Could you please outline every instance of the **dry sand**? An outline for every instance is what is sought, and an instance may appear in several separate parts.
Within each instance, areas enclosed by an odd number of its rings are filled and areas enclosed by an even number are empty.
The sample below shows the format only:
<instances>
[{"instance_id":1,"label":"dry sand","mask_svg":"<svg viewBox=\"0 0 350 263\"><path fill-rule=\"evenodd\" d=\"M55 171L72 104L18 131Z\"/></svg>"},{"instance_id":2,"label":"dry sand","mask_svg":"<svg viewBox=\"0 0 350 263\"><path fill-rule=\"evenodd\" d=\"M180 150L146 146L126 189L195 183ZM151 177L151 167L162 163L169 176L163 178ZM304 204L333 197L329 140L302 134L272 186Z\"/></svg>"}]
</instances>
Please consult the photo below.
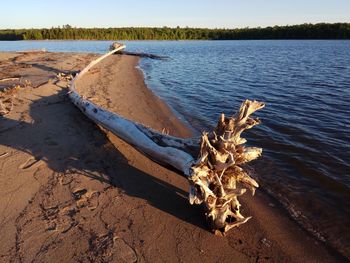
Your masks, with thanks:
<instances>
[{"instance_id":1,"label":"dry sand","mask_svg":"<svg viewBox=\"0 0 350 263\"><path fill-rule=\"evenodd\" d=\"M102 130L86 118L67 98L67 81L54 79L58 72L71 73L81 69L97 55L93 54L59 53L0 53L0 78L22 77L19 84L27 83L27 87L0 94L1 99L13 98L15 108L0 120L0 262L191 262L335 262L343 259L302 230L283 211L275 201L258 189L255 197L245 196L243 200L243 214L254 216L248 223L232 231L225 237L217 237L207 230L201 208L190 205L187 200L188 183L184 177L153 162L113 135ZM145 86L142 74L136 68L138 57L115 54L105 60L78 83L78 91L96 103L129 118L160 130L164 128L172 134L180 136L190 136L191 132L171 112L168 107Z\"/></svg>"}]
</instances>

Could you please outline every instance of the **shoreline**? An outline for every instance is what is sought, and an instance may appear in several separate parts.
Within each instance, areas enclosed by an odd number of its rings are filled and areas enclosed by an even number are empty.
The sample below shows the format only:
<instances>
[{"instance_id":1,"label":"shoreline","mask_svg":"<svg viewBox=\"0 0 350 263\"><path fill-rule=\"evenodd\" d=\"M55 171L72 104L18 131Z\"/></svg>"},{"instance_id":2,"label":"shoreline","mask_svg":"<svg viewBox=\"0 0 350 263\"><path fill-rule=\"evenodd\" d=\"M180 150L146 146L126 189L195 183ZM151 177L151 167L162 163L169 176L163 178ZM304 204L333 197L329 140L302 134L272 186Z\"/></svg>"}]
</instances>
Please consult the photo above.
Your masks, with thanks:
<instances>
[{"instance_id":1,"label":"shoreline","mask_svg":"<svg viewBox=\"0 0 350 263\"><path fill-rule=\"evenodd\" d=\"M153 95L156 99L161 101L169 110L170 111L170 115L176 118L181 124L185 126L184 128L190 133L190 136L185 136L188 137L193 137L197 136L198 137L200 136L200 132L198 131L193 127L191 125L184 115L183 115L166 102L166 100L161 98L161 96L159 96L153 91L151 87L151 83L147 83L146 78L145 79L146 74L140 65L142 58L140 57L135 68L137 70L140 72L141 76L140 76L143 80L143 84Z\"/></svg>"},{"instance_id":2,"label":"shoreline","mask_svg":"<svg viewBox=\"0 0 350 263\"><path fill-rule=\"evenodd\" d=\"M100 260L155 261L197 261L212 262L216 259L226 263L234 260L242 262L287 261L304 261L335 262L344 259L310 236L290 219L278 203L261 189L257 189L256 197L250 197L247 193L242 199L244 214L254 216L249 222L233 230L225 237L216 237L206 229L204 218L199 207L189 205L187 199L188 186L186 178L151 161L127 144L108 132L102 132L82 115L65 97L65 80L46 82L36 88L28 87L22 88L16 93L14 110L1 119L0 136L0 157L5 152L9 154L0 159L1 178L3 195L0 200L0 211L11 209L1 216L1 229L4 235L0 240L0 258L29 261L35 258L42 261L46 259L72 261L80 259ZM113 55L92 69L78 84L77 90L95 103L130 119L140 122L158 130L167 129L171 134L184 137L192 134L186 125L179 120L167 105L146 86L142 71L136 68L139 62L139 58L123 55ZM52 79L58 71L69 71L82 69L96 54L90 54L46 52L42 54L30 54L0 53L0 67L12 67L32 78L33 83L38 79ZM8 57L12 59L16 62L3 63ZM19 187L14 200L12 192ZM39 63L41 67L32 66Z\"/></svg>"},{"instance_id":3,"label":"shoreline","mask_svg":"<svg viewBox=\"0 0 350 263\"><path fill-rule=\"evenodd\" d=\"M142 70L137 68L139 64L139 58L134 56L122 55L118 55L114 54L99 63L90 70L93 74L88 73L83 79L78 81L77 86L77 91L85 97L97 98L93 102L99 106L106 108L119 114L124 117L143 124L159 131L168 131L170 135L182 137L192 137L192 132L190 127L181 122L168 105L155 94L146 84ZM110 78L109 82L100 81L105 78ZM118 68L114 65L117 64L126 66ZM102 74L107 67L106 75ZM147 110L147 113L140 113Z\"/></svg>"}]
</instances>

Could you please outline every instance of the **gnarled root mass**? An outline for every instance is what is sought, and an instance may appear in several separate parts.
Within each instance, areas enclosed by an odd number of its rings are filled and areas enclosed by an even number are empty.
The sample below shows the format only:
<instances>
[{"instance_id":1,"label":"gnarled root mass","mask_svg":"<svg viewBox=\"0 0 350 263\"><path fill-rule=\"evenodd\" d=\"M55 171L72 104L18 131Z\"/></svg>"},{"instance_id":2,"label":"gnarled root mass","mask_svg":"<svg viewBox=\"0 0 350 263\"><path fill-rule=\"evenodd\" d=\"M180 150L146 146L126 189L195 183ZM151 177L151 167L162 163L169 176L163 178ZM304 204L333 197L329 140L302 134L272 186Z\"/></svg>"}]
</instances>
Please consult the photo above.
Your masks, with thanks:
<instances>
[{"instance_id":1,"label":"gnarled root mass","mask_svg":"<svg viewBox=\"0 0 350 263\"><path fill-rule=\"evenodd\" d=\"M261 148L243 146L247 139L241 138L242 132L260 123L259 119L255 119L248 117L254 112L264 107L264 103L246 100L242 104L237 114L233 117L227 118L222 114L215 129L211 134L203 133L201 138L199 158L191 168L191 173L188 178L190 183L190 189L189 200L191 204L199 204L204 203L206 211L206 217L213 231L218 234L224 233L236 226L238 226L248 221L252 217L244 217L240 212L240 204L237 197L245 193L247 188L251 190L253 196L258 184L243 168L244 164L259 157L262 152Z\"/></svg>"}]
</instances>

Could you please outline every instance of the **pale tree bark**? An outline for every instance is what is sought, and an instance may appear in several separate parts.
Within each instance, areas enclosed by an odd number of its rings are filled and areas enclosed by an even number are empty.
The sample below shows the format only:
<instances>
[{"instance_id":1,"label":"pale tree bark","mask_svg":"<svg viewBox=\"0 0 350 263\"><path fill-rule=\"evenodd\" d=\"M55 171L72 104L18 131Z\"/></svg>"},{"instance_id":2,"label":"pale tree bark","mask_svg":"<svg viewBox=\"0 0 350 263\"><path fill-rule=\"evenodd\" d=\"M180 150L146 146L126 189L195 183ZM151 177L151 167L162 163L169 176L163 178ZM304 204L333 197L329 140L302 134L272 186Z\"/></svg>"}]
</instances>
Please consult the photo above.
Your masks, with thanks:
<instances>
[{"instance_id":1,"label":"pale tree bark","mask_svg":"<svg viewBox=\"0 0 350 263\"><path fill-rule=\"evenodd\" d=\"M262 149L253 147L244 147L246 140L241 137L242 132L260 123L258 119L249 118L251 114L264 107L263 103L247 100L243 102L237 114L227 119L222 113L215 130L210 133L203 133L201 137L187 139L170 136L159 132L140 124L124 118L115 113L102 108L83 98L76 90L76 82L91 68L105 58L124 49L126 46L116 43L111 46L111 51L93 61L85 68L71 81L69 95L72 102L89 118L94 122L108 130L143 153L156 162L174 167L187 177L190 185L189 200L191 204L204 204L205 214L212 230L220 234L225 232L248 221L251 217L244 217L240 212L240 204L237 197L245 193L247 187L253 194L258 184L244 169L245 164L261 155Z\"/></svg>"}]
</instances>

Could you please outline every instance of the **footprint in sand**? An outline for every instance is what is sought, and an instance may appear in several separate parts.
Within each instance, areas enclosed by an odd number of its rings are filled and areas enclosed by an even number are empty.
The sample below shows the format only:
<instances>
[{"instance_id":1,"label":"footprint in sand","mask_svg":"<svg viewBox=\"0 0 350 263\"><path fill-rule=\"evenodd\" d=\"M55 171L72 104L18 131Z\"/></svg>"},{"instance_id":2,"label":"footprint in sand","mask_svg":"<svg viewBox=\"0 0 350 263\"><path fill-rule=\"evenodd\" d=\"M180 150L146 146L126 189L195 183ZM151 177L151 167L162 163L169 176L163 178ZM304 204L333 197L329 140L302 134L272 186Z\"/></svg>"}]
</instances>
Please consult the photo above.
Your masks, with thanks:
<instances>
[{"instance_id":1,"label":"footprint in sand","mask_svg":"<svg viewBox=\"0 0 350 263\"><path fill-rule=\"evenodd\" d=\"M90 237L89 242L90 246L89 248L92 259L95 261L102 259L106 262L137 262L137 256L136 251L121 238L113 235L113 233L108 233L104 235L98 235L94 234Z\"/></svg>"},{"instance_id":2,"label":"footprint in sand","mask_svg":"<svg viewBox=\"0 0 350 263\"><path fill-rule=\"evenodd\" d=\"M86 207L91 211L95 210L98 206L99 205L98 198L100 194L98 191L89 191L85 189L77 189L73 191L73 195L76 200L76 204L78 208Z\"/></svg>"},{"instance_id":3,"label":"footprint in sand","mask_svg":"<svg viewBox=\"0 0 350 263\"><path fill-rule=\"evenodd\" d=\"M65 174L59 176L59 181L60 185L68 185L72 183L73 181L73 177Z\"/></svg>"},{"instance_id":4,"label":"footprint in sand","mask_svg":"<svg viewBox=\"0 0 350 263\"><path fill-rule=\"evenodd\" d=\"M91 211L95 210L98 207L99 203L99 197L100 193L96 191L92 192L90 192L88 198L88 203L87 208Z\"/></svg>"},{"instance_id":5,"label":"footprint in sand","mask_svg":"<svg viewBox=\"0 0 350 263\"><path fill-rule=\"evenodd\" d=\"M43 208L43 212L44 218L46 221L46 226L47 224L46 230L49 231L58 231L62 233L66 233L67 232L73 227L78 224L77 223L74 218L75 213L76 215L76 210L74 207L68 206L60 209L57 205L53 207L47 208Z\"/></svg>"},{"instance_id":6,"label":"footprint in sand","mask_svg":"<svg viewBox=\"0 0 350 263\"><path fill-rule=\"evenodd\" d=\"M20 165L19 168L23 170L32 169L34 169L38 167L44 163L41 159L41 157L37 158L33 157L31 157L27 159L26 162Z\"/></svg>"},{"instance_id":7,"label":"footprint in sand","mask_svg":"<svg viewBox=\"0 0 350 263\"><path fill-rule=\"evenodd\" d=\"M77 189L73 191L73 195L76 200L78 200L82 198L83 195L87 193L87 190L85 189Z\"/></svg>"}]
</instances>

